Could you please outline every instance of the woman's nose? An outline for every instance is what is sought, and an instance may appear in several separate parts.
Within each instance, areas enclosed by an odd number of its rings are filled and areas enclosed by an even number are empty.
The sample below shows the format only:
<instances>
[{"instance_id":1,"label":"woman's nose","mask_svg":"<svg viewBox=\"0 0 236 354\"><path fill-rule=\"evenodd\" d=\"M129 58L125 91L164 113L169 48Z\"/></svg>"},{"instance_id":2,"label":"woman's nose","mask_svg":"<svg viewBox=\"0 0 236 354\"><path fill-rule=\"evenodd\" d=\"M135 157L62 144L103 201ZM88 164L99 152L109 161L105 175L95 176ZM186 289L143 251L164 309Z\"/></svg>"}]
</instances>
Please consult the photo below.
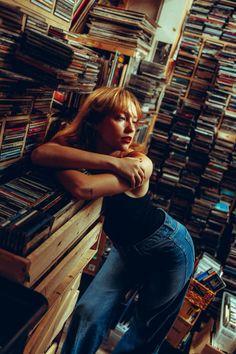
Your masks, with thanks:
<instances>
[{"instance_id":1,"label":"woman's nose","mask_svg":"<svg viewBox=\"0 0 236 354\"><path fill-rule=\"evenodd\" d=\"M130 120L128 120L126 126L126 130L127 130L131 132L135 131L135 124Z\"/></svg>"}]
</instances>

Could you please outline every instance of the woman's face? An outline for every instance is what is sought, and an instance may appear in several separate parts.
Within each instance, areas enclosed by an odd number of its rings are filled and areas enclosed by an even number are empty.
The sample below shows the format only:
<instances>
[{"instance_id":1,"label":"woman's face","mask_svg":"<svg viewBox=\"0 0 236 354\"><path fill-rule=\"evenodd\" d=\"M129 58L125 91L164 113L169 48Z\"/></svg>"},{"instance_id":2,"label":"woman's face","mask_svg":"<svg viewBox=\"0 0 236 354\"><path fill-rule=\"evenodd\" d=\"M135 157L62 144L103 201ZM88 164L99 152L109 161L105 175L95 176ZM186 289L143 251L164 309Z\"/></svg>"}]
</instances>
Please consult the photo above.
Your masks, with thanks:
<instances>
[{"instance_id":1,"label":"woman's face","mask_svg":"<svg viewBox=\"0 0 236 354\"><path fill-rule=\"evenodd\" d=\"M137 111L135 106L133 102L130 102L128 109L119 113L109 116L105 117L102 122L97 125L97 142L96 147L98 152L103 153L110 154L116 151L124 151L128 150L133 140L135 133L138 120L137 115Z\"/></svg>"}]
</instances>

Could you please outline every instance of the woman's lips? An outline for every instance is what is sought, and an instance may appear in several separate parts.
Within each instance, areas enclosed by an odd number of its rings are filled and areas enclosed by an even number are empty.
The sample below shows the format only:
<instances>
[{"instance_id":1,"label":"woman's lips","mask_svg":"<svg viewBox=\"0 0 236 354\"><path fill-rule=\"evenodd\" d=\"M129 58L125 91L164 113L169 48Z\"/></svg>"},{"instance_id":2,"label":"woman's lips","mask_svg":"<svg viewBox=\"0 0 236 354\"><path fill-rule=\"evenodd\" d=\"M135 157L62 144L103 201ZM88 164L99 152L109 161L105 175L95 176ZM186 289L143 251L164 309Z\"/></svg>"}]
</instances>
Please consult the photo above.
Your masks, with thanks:
<instances>
[{"instance_id":1,"label":"woman's lips","mask_svg":"<svg viewBox=\"0 0 236 354\"><path fill-rule=\"evenodd\" d=\"M124 137L121 139L123 143L130 143L132 140L132 138L130 137Z\"/></svg>"}]
</instances>

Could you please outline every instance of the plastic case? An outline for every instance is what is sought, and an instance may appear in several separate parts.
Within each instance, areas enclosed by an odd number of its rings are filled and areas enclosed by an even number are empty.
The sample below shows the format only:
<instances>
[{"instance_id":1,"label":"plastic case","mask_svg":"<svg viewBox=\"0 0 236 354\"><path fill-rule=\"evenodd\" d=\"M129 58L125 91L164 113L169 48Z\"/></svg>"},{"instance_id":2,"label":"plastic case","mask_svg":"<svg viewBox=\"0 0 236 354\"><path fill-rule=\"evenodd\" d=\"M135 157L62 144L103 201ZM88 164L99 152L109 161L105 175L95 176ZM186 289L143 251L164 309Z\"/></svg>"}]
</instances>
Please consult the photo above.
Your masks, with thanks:
<instances>
[{"instance_id":1,"label":"plastic case","mask_svg":"<svg viewBox=\"0 0 236 354\"><path fill-rule=\"evenodd\" d=\"M11 281L0 276L0 350L0 354L18 354L22 353L29 332L37 323L46 311L48 307L47 299L41 294L20 284Z\"/></svg>"},{"instance_id":2,"label":"plastic case","mask_svg":"<svg viewBox=\"0 0 236 354\"><path fill-rule=\"evenodd\" d=\"M233 353L236 349L236 297L230 293L224 291L222 299L220 319L216 332L213 338L213 345L218 348L228 353Z\"/></svg>"}]
</instances>

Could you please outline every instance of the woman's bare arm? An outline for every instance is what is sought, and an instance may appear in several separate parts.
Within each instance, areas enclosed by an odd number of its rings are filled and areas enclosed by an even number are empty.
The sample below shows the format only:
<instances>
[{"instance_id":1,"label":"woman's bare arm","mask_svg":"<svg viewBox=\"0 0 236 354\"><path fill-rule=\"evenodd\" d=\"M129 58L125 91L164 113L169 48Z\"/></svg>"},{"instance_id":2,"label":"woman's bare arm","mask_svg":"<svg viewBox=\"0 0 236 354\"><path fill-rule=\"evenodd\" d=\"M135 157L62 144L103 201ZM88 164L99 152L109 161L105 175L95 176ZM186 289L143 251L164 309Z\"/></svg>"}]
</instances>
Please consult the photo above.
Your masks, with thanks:
<instances>
[{"instance_id":1,"label":"woman's bare arm","mask_svg":"<svg viewBox=\"0 0 236 354\"><path fill-rule=\"evenodd\" d=\"M140 163L140 159L127 157L121 159L121 158L108 155L85 151L80 149L63 145L53 142L49 142L39 146L32 152L31 157L32 162L37 165L53 168L66 169L82 169L80 168L108 171L118 175L126 179L132 188L142 184L144 177L144 172Z\"/></svg>"},{"instance_id":2,"label":"woman's bare arm","mask_svg":"<svg viewBox=\"0 0 236 354\"><path fill-rule=\"evenodd\" d=\"M144 181L141 186L134 189L132 189L125 179L114 174L109 173L105 173L93 175L88 175L76 170L70 170L70 169L57 172L58 179L65 188L67 190L75 197L79 199L93 199L99 197L108 196L124 192L130 191L133 196L140 196L145 194L148 188L148 184L150 176L152 172L152 165L151 160L145 157L142 162L145 173L145 177Z\"/></svg>"}]
</instances>

